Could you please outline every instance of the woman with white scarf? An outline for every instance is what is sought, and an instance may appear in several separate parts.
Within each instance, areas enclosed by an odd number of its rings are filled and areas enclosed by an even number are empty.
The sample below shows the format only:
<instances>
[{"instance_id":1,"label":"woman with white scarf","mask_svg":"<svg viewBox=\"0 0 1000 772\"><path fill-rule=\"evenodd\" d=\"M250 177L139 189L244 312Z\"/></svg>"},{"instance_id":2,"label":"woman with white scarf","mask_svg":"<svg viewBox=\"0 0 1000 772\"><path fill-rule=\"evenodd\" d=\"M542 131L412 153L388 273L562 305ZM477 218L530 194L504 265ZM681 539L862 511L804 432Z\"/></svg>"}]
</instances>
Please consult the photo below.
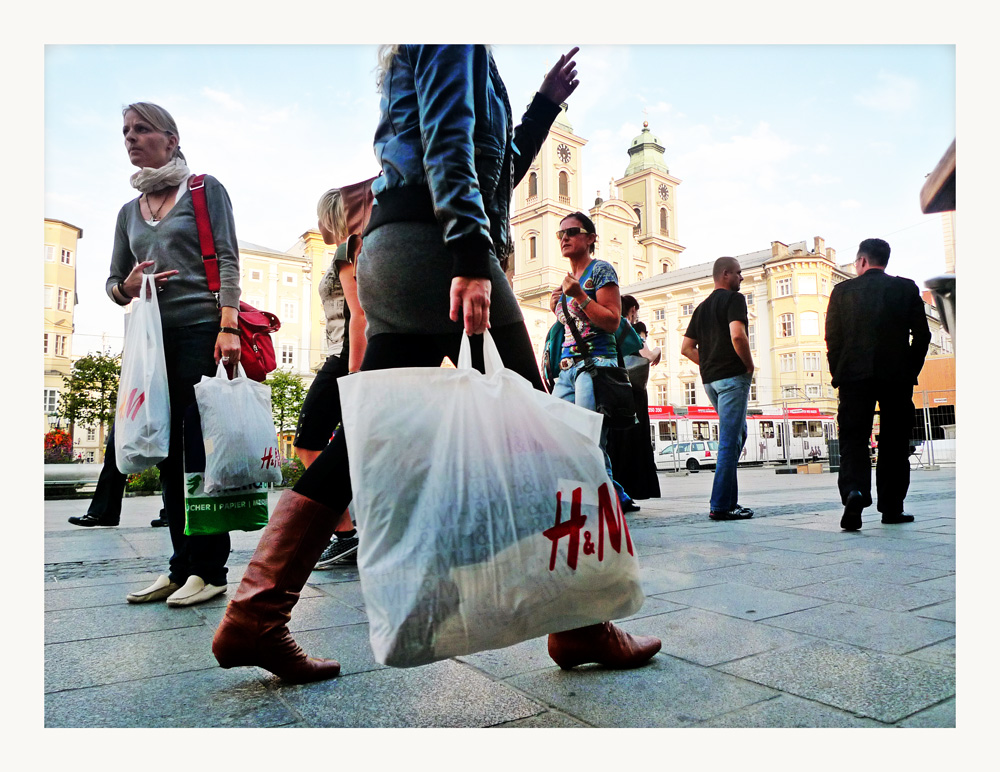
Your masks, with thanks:
<instances>
[{"instance_id":1,"label":"woman with white scarf","mask_svg":"<svg viewBox=\"0 0 1000 772\"><path fill-rule=\"evenodd\" d=\"M192 175L180 150L178 127L167 111L152 103L133 103L123 110L123 135L130 162L139 169L130 182L141 194L119 210L107 291L112 300L123 307L140 294L144 272L154 276L162 325L171 415L169 455L159 466L173 550L168 574L161 575L149 587L127 595L130 604L165 600L168 606L190 606L225 592L230 535L186 536L184 530L183 416L195 402L194 387L203 375L214 376L219 360L232 367L239 361L238 308L240 299L238 249L231 204L226 190L215 178L205 175L204 187L215 245L221 286L218 295L209 290L188 183Z\"/></svg>"}]
</instances>

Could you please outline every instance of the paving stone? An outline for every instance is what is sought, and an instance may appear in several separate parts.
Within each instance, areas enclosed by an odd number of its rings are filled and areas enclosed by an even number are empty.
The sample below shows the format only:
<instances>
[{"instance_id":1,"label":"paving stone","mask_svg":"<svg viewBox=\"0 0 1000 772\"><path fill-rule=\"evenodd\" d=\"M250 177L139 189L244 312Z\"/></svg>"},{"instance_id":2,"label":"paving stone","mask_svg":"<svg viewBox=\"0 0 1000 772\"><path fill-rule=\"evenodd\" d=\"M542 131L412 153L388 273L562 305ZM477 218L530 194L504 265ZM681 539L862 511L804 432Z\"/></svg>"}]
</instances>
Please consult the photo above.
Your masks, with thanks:
<instances>
[{"instance_id":1,"label":"paving stone","mask_svg":"<svg viewBox=\"0 0 1000 772\"><path fill-rule=\"evenodd\" d=\"M909 652L906 656L922 661L954 668L956 664L956 643L954 638L952 638L915 651Z\"/></svg>"},{"instance_id":2,"label":"paving stone","mask_svg":"<svg viewBox=\"0 0 1000 772\"><path fill-rule=\"evenodd\" d=\"M115 605L120 606L127 606L126 595L131 592L141 589L151 583L157 576L153 576L149 582L103 584L78 587L63 588L58 585L52 589L46 589L44 598L46 611L66 609L76 609Z\"/></svg>"},{"instance_id":3,"label":"paving stone","mask_svg":"<svg viewBox=\"0 0 1000 772\"><path fill-rule=\"evenodd\" d=\"M457 657L459 661L467 663L484 672L501 679L522 673L554 667L554 661L548 656L547 636L542 636L505 648L485 651Z\"/></svg>"},{"instance_id":4,"label":"paving stone","mask_svg":"<svg viewBox=\"0 0 1000 772\"><path fill-rule=\"evenodd\" d=\"M147 586L158 577L159 572L147 572L121 575L102 575L72 578L60 578L56 576L45 576L44 591L96 587L104 585L121 585L130 589L134 586Z\"/></svg>"},{"instance_id":5,"label":"paving stone","mask_svg":"<svg viewBox=\"0 0 1000 772\"><path fill-rule=\"evenodd\" d=\"M765 624L806 634L889 653L903 654L955 636L955 626L948 622L919 618L914 612L902 613L838 603L830 603L825 606L804 610L765 620Z\"/></svg>"},{"instance_id":6,"label":"paving stone","mask_svg":"<svg viewBox=\"0 0 1000 772\"><path fill-rule=\"evenodd\" d=\"M691 607L673 613L621 623L622 628L633 634L657 636L663 642L661 651L665 654L700 665L711 666L774 649L801 645L814 639L809 636Z\"/></svg>"},{"instance_id":7,"label":"paving stone","mask_svg":"<svg viewBox=\"0 0 1000 772\"><path fill-rule=\"evenodd\" d=\"M718 670L764 685L851 712L860 717L868 717L891 724L955 694L954 670L899 657L842 645L819 641L799 647L760 654L740 661L717 666Z\"/></svg>"},{"instance_id":8,"label":"paving stone","mask_svg":"<svg viewBox=\"0 0 1000 772\"><path fill-rule=\"evenodd\" d=\"M759 620L826 604L822 599L812 599L798 595L733 583L721 584L663 594L657 596L675 602L748 620Z\"/></svg>"},{"instance_id":9,"label":"paving stone","mask_svg":"<svg viewBox=\"0 0 1000 772\"><path fill-rule=\"evenodd\" d=\"M706 556L684 551L677 550L639 559L643 567L658 568L678 572L695 572L748 562L747 558L739 556Z\"/></svg>"},{"instance_id":10,"label":"paving stone","mask_svg":"<svg viewBox=\"0 0 1000 772\"><path fill-rule=\"evenodd\" d=\"M597 665L586 665L565 672L558 668L515 676L505 682L575 718L597 727L684 727L768 699L778 693L773 690L659 653L646 665L638 669L623 671L609 670Z\"/></svg>"},{"instance_id":11,"label":"paving stone","mask_svg":"<svg viewBox=\"0 0 1000 772\"><path fill-rule=\"evenodd\" d=\"M901 565L927 565L932 561L936 561L938 557L926 550L901 550L883 549L880 544L881 540L876 538L868 539L862 546L837 553L844 562L862 562L870 564Z\"/></svg>"},{"instance_id":12,"label":"paving stone","mask_svg":"<svg viewBox=\"0 0 1000 772\"><path fill-rule=\"evenodd\" d=\"M699 723L697 727L730 728L879 728L887 725L871 719L860 718L847 711L840 710L815 702L788 695L780 696L751 705Z\"/></svg>"},{"instance_id":13,"label":"paving stone","mask_svg":"<svg viewBox=\"0 0 1000 772\"><path fill-rule=\"evenodd\" d=\"M846 552L832 552L823 554L819 553L797 552L788 550L768 549L748 555L748 563L763 563L790 568L806 569L853 561Z\"/></svg>"},{"instance_id":14,"label":"paving stone","mask_svg":"<svg viewBox=\"0 0 1000 772\"><path fill-rule=\"evenodd\" d=\"M921 711L899 722L898 726L906 728L956 728L956 698L951 698L939 704Z\"/></svg>"},{"instance_id":15,"label":"paving stone","mask_svg":"<svg viewBox=\"0 0 1000 772\"><path fill-rule=\"evenodd\" d=\"M663 593L720 583L717 579L705 575L709 572L687 573L656 568L642 567L640 571L640 580L643 591L647 596L654 596Z\"/></svg>"},{"instance_id":16,"label":"paving stone","mask_svg":"<svg viewBox=\"0 0 1000 772\"><path fill-rule=\"evenodd\" d=\"M406 727L419 728L442 727L488 727L543 713L547 709L503 683L491 679L460 663L445 661L417 668L403 670L389 669L344 676L331 680L303 686L283 685L278 688L281 698L313 726L338 727Z\"/></svg>"},{"instance_id":17,"label":"paving stone","mask_svg":"<svg viewBox=\"0 0 1000 772\"><path fill-rule=\"evenodd\" d=\"M908 611L926 606L949 598L949 594L943 590L920 589L911 585L879 584L863 579L848 577L795 588L795 593L812 597L892 611Z\"/></svg>"},{"instance_id":18,"label":"paving stone","mask_svg":"<svg viewBox=\"0 0 1000 772\"><path fill-rule=\"evenodd\" d=\"M886 564L859 562L853 562L838 565L844 576L861 581L869 582L875 586L886 584L912 586L921 589L943 589L922 583L927 580L948 576L949 572L940 568L934 569L919 565Z\"/></svg>"},{"instance_id":19,"label":"paving stone","mask_svg":"<svg viewBox=\"0 0 1000 772\"><path fill-rule=\"evenodd\" d=\"M812 534L807 537L797 536L770 542L766 545L771 551L782 551L803 552L815 554L828 554L840 552L851 549L855 546L842 537L828 539L820 538L818 534ZM830 536L839 536L834 534Z\"/></svg>"},{"instance_id":20,"label":"paving stone","mask_svg":"<svg viewBox=\"0 0 1000 772\"><path fill-rule=\"evenodd\" d=\"M954 573L946 573L942 571L942 575L936 578L915 582L912 584L915 588L941 590L947 592L950 596L954 597L956 593L956 582ZM928 571L931 569L923 569L922 570Z\"/></svg>"},{"instance_id":21,"label":"paving stone","mask_svg":"<svg viewBox=\"0 0 1000 772\"><path fill-rule=\"evenodd\" d=\"M45 693L134 680L174 673L219 667L211 652L211 641L214 631L206 626L199 626L64 643L46 644L45 649Z\"/></svg>"},{"instance_id":22,"label":"paving stone","mask_svg":"<svg viewBox=\"0 0 1000 772\"><path fill-rule=\"evenodd\" d=\"M163 604L157 604L157 608L152 608L152 604L134 605L122 605L81 609L63 609L44 613L44 639L46 644L95 639L145 632L203 625L203 621L193 610L185 608L170 608Z\"/></svg>"},{"instance_id":23,"label":"paving stone","mask_svg":"<svg viewBox=\"0 0 1000 772\"><path fill-rule=\"evenodd\" d=\"M516 729L547 728L589 728L590 725L554 710L548 710L542 713L522 719L514 720L490 727L492 729L505 729L509 728Z\"/></svg>"},{"instance_id":24,"label":"paving stone","mask_svg":"<svg viewBox=\"0 0 1000 772\"><path fill-rule=\"evenodd\" d=\"M920 609L914 612L917 616L925 618L946 621L954 623L956 620L956 603L954 599Z\"/></svg>"},{"instance_id":25,"label":"paving stone","mask_svg":"<svg viewBox=\"0 0 1000 772\"><path fill-rule=\"evenodd\" d=\"M187 727L221 728L226 727L266 727L291 726L299 718L259 681L247 681L235 670L228 671L216 668L197 672L161 676L134 681L54 693L45 695L45 726L86 728L101 727L143 728L166 727L176 728Z\"/></svg>"},{"instance_id":26,"label":"paving stone","mask_svg":"<svg viewBox=\"0 0 1000 772\"><path fill-rule=\"evenodd\" d=\"M315 584L315 590L344 604L358 609L363 611L365 605L360 583L359 581L344 581L319 584Z\"/></svg>"},{"instance_id":27,"label":"paving stone","mask_svg":"<svg viewBox=\"0 0 1000 772\"><path fill-rule=\"evenodd\" d=\"M700 577L716 579L719 583L736 583L777 590L782 590L832 579L843 578L847 570L841 567L845 564L837 564L805 570L772 565L764 563L751 563L699 572Z\"/></svg>"}]
</instances>

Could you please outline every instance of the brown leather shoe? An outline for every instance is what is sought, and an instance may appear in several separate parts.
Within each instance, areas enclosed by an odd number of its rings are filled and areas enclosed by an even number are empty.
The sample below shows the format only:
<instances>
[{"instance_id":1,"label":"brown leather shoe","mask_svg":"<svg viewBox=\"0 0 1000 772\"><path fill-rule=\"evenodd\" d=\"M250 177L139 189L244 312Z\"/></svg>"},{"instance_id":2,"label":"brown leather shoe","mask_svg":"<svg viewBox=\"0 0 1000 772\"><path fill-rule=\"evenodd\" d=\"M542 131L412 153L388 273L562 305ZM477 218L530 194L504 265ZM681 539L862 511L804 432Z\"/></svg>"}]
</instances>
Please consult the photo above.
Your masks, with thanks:
<instances>
[{"instance_id":1,"label":"brown leather shoe","mask_svg":"<svg viewBox=\"0 0 1000 772\"><path fill-rule=\"evenodd\" d=\"M340 515L322 505L290 490L283 493L261 537L253 557L213 639L212 650L221 667L258 666L289 682L299 684L336 677L340 671L340 664L334 660L310 657L297 645L287 629L292 610L307 579L322 551L328 543Z\"/></svg>"},{"instance_id":2,"label":"brown leather shoe","mask_svg":"<svg viewBox=\"0 0 1000 772\"><path fill-rule=\"evenodd\" d=\"M662 645L660 639L652 636L633 636L616 627L610 621L605 623L552 634L548 638L548 653L561 669L570 669L578 665L596 663L612 669L628 669L642 666L658 652Z\"/></svg>"}]
</instances>

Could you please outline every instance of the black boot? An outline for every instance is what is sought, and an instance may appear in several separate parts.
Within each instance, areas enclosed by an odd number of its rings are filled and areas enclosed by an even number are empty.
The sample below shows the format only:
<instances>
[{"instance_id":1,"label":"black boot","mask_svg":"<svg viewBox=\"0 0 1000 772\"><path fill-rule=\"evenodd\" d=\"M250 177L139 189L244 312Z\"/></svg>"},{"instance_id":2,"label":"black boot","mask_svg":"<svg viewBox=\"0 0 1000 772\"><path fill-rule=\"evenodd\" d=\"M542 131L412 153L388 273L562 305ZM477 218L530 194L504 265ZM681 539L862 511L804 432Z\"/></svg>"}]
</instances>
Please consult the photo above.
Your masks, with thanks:
<instances>
[{"instance_id":1,"label":"black boot","mask_svg":"<svg viewBox=\"0 0 1000 772\"><path fill-rule=\"evenodd\" d=\"M111 527L119 526L119 519L113 520L99 517L89 513L83 516L68 518L68 522L74 525L86 527L100 526Z\"/></svg>"}]
</instances>

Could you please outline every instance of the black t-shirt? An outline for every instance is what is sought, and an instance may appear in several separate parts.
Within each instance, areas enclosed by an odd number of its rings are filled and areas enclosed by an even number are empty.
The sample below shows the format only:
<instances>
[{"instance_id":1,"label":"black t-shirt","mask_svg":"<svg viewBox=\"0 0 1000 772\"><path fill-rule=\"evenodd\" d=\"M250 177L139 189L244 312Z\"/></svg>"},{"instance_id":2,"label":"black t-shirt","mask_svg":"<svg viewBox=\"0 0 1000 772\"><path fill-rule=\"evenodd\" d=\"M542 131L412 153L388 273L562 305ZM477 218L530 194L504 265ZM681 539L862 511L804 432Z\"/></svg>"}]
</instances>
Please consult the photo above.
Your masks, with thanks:
<instances>
[{"instance_id":1,"label":"black t-shirt","mask_svg":"<svg viewBox=\"0 0 1000 772\"><path fill-rule=\"evenodd\" d=\"M729 323L733 321L741 321L745 327L749 324L745 297L738 292L717 288L695 310L684 336L698 341L699 364L702 382L706 383L746 373L747 369L735 350L731 338Z\"/></svg>"}]
</instances>

